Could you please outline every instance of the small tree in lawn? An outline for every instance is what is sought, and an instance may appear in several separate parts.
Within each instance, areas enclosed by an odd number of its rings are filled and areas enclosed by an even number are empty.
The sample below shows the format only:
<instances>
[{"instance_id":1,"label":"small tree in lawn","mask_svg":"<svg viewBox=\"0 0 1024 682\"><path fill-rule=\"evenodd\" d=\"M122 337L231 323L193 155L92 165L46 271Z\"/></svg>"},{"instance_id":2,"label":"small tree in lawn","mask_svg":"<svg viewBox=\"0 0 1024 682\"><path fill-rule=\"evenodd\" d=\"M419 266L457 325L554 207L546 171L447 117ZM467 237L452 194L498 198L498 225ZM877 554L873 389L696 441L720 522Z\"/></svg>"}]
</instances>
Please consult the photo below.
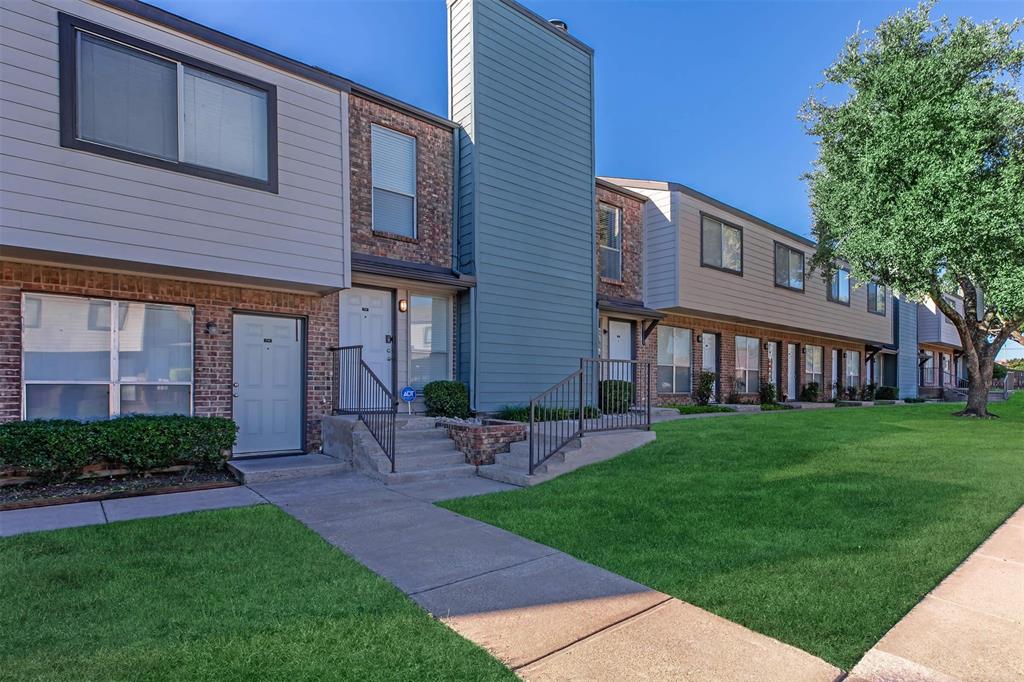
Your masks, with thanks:
<instances>
[{"instance_id":1,"label":"small tree in lawn","mask_svg":"<svg viewBox=\"0 0 1024 682\"><path fill-rule=\"evenodd\" d=\"M985 417L994 359L1006 340L1024 332L1024 103L1020 97L1024 46L1016 35L1024 23L931 20L932 1L884 21L871 36L859 32L852 37L801 114L809 133L818 138L818 158L807 177L818 247L813 262L828 280L837 258L847 262L859 281L877 281L917 301L931 299L956 327L961 340L969 378L968 406L957 414ZM821 92L825 87L842 89L845 98L838 104L829 104ZM942 294L962 293L965 313L959 313Z\"/></svg>"}]
</instances>

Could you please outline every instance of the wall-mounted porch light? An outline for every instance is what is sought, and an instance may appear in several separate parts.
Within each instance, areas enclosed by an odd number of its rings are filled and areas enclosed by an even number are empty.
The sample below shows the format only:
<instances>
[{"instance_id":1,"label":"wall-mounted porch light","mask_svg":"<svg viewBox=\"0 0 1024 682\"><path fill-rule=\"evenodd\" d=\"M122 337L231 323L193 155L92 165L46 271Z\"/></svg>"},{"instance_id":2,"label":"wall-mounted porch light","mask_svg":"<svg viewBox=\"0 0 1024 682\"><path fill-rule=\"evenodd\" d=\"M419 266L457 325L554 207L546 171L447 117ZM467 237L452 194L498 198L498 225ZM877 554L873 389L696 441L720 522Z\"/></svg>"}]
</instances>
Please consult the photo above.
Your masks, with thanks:
<instances>
[{"instance_id":1,"label":"wall-mounted porch light","mask_svg":"<svg viewBox=\"0 0 1024 682\"><path fill-rule=\"evenodd\" d=\"M212 321L206 323L205 329L206 333L210 335L218 335L219 331L218 327L216 323Z\"/></svg>"},{"instance_id":2,"label":"wall-mounted porch light","mask_svg":"<svg viewBox=\"0 0 1024 682\"><path fill-rule=\"evenodd\" d=\"M400 299L398 302L398 308L399 312L403 313L407 312L408 308L408 301L405 299Z\"/></svg>"}]
</instances>

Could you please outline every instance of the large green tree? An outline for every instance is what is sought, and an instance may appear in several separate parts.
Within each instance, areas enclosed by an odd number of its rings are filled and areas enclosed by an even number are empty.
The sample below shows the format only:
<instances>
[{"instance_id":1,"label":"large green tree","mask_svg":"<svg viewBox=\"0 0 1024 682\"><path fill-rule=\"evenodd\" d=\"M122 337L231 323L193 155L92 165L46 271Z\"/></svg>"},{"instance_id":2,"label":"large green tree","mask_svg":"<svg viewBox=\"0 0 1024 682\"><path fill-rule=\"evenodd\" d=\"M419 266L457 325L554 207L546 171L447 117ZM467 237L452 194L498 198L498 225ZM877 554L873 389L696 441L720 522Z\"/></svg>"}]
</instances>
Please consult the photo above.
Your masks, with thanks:
<instances>
[{"instance_id":1,"label":"large green tree","mask_svg":"<svg viewBox=\"0 0 1024 682\"><path fill-rule=\"evenodd\" d=\"M1021 85L1024 46L1018 37L1024 21L978 23L968 20L932 19L933 1L884 20L872 34L859 31L851 37L800 115L809 133L817 138L818 158L807 177L818 247L813 263L829 278L836 260L846 261L859 282L876 281L916 301L932 300L959 332L969 378L968 404L961 415L988 416L987 403L994 359L1007 339L1024 331L1024 104ZM964 314L949 303L944 294L963 295Z\"/></svg>"}]
</instances>

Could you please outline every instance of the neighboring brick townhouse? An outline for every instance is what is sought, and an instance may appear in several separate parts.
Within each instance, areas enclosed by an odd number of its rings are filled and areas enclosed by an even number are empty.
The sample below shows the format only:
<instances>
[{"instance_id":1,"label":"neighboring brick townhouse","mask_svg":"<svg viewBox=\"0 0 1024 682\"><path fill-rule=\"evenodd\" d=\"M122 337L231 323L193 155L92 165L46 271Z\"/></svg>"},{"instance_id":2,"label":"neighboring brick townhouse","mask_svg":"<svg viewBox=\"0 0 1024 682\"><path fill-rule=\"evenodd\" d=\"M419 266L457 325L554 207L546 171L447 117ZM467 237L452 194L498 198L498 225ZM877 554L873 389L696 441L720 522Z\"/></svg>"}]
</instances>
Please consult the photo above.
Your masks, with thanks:
<instances>
[{"instance_id":1,"label":"neighboring brick townhouse","mask_svg":"<svg viewBox=\"0 0 1024 682\"><path fill-rule=\"evenodd\" d=\"M832 398L836 386L860 386L870 383L896 385L897 362L892 295L879 285L858 286L840 265L829 286L809 268L814 242L678 183L609 178L605 179L646 196L646 304L664 313L657 330L658 399L664 403L689 401L701 371L715 373L718 399L757 402L760 387L766 382L776 385L779 395L791 401L807 395L807 386L817 386L819 398Z\"/></svg>"}]
</instances>

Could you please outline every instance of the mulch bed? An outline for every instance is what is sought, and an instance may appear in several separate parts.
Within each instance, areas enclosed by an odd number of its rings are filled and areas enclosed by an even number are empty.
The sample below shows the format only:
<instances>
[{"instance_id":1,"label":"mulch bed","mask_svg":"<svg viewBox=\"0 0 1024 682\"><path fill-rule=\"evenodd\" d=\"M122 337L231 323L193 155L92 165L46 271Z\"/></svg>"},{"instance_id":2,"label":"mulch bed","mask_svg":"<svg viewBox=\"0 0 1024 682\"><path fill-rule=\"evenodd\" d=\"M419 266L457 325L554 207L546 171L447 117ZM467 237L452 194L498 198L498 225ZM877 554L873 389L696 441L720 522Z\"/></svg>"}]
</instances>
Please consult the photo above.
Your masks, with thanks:
<instances>
[{"instance_id":1,"label":"mulch bed","mask_svg":"<svg viewBox=\"0 0 1024 682\"><path fill-rule=\"evenodd\" d=\"M44 485L30 483L0 487L0 511L50 505L157 494L227 487L238 485L236 480L227 470L213 471L200 471L192 470L162 474L136 475L85 479Z\"/></svg>"}]
</instances>

